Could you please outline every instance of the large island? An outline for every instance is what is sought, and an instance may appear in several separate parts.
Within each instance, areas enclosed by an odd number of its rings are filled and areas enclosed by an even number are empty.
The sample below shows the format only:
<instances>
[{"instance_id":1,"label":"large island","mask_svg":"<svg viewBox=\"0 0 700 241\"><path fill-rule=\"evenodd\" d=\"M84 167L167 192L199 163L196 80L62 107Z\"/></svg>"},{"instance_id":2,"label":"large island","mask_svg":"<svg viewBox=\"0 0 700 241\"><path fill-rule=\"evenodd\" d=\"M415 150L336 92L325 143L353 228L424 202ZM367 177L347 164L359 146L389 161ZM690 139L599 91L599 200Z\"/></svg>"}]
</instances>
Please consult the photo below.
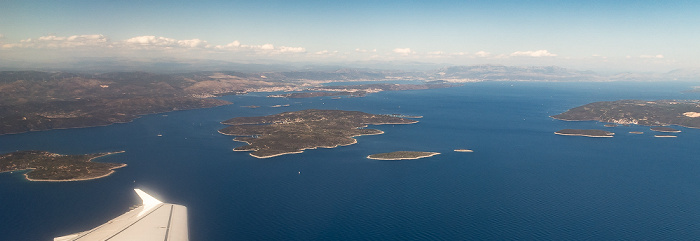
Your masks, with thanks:
<instances>
[{"instance_id":1,"label":"large island","mask_svg":"<svg viewBox=\"0 0 700 241\"><path fill-rule=\"evenodd\" d=\"M633 100L620 100L618 101L612 101L596 102L573 108L561 114L552 116L552 118L570 121L586 121L588 120L620 124L634 124L648 126L658 126L675 125L693 128L700 128L700 100L659 100L655 101Z\"/></svg>"},{"instance_id":2,"label":"large island","mask_svg":"<svg viewBox=\"0 0 700 241\"><path fill-rule=\"evenodd\" d=\"M29 181L75 181L95 179L105 177L113 173L115 169L126 166L126 164L118 163L108 163L92 162L93 159L104 156L117 153L122 153L123 151L117 152L99 153L79 155L64 155L43 151L18 151L0 155L0 172L10 172L24 170L32 170L24 175Z\"/></svg>"},{"instance_id":3,"label":"large island","mask_svg":"<svg viewBox=\"0 0 700 241\"><path fill-rule=\"evenodd\" d=\"M232 125L218 131L223 134L237 136L234 141L244 142L249 145L237 147L233 151L252 151L251 156L259 158L266 158L293 153L301 153L304 149L329 148L354 144L358 141L351 137L366 135L373 135L382 134L382 131L374 129L366 129L367 125L396 124L408 124L417 123L417 121L388 115L377 115L354 111L309 109L295 112L286 112L273 115L258 117L237 117L223 122L221 124Z\"/></svg>"}]
</instances>

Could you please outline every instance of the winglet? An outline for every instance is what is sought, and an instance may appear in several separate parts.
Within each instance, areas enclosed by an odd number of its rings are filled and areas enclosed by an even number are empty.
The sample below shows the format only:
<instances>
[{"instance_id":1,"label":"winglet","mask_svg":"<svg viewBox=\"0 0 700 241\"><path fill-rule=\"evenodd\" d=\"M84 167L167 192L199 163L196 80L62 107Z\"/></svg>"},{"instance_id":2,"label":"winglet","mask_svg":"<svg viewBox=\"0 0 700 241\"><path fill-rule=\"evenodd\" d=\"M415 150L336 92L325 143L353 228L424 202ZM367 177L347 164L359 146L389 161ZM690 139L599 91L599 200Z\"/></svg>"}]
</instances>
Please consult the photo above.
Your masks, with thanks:
<instances>
[{"instance_id":1,"label":"winglet","mask_svg":"<svg viewBox=\"0 0 700 241\"><path fill-rule=\"evenodd\" d=\"M143 191L139 189L134 189L134 190L139 196L142 199L144 208L139 214L138 216L141 216L148 211L162 203L161 201L151 196Z\"/></svg>"}]
</instances>

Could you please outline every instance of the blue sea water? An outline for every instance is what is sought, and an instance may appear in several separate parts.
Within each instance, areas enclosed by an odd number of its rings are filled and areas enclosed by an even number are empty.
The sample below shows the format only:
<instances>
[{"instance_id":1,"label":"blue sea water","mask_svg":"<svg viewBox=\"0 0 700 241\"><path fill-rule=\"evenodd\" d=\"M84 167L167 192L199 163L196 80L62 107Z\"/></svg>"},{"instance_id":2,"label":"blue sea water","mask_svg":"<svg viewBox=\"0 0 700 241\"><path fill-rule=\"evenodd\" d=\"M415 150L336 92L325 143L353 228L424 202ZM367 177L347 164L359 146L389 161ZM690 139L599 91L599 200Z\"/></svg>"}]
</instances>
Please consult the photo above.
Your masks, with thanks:
<instances>
[{"instance_id":1,"label":"blue sea water","mask_svg":"<svg viewBox=\"0 0 700 241\"><path fill-rule=\"evenodd\" d=\"M69 154L127 151L99 159L105 162L120 162L129 164L109 177L90 181L51 183L26 181L20 172L0 174L0 240L50 240L54 237L89 229L122 213L140 201L132 189L141 188L162 200L188 206L190 240L506 240L510 239L571 240L620 240L698 239L700 232L700 130L679 127L683 132L676 138L654 138L648 127L638 126L607 128L596 122L565 122L548 117L589 102L625 99L699 99L699 93L682 93L696 83L648 83L626 82L602 83L548 83L488 82L467 84L458 88L375 93L363 98L320 98L298 99L266 98L266 93L221 97L235 104L221 107L148 115L129 123L90 128L57 130L0 136L0 153L34 149ZM233 152L232 148L243 144L216 132L224 126L219 122L238 116L258 116L310 108L354 110L380 114L422 115L417 124L370 126L385 131L383 135L357 137L358 144L332 149L307 150L303 153L258 160L243 152ZM366 159L366 155L399 150L435 151L443 154L425 159L398 161L381 161ZM604 129L617 133L614 138L592 138L559 136L552 133L563 128ZM456 153L453 149L473 149L475 153ZM264 106L256 109L241 107L249 105ZM290 107L271 108L280 103ZM645 131L641 136L628 131Z\"/></svg>"}]
</instances>

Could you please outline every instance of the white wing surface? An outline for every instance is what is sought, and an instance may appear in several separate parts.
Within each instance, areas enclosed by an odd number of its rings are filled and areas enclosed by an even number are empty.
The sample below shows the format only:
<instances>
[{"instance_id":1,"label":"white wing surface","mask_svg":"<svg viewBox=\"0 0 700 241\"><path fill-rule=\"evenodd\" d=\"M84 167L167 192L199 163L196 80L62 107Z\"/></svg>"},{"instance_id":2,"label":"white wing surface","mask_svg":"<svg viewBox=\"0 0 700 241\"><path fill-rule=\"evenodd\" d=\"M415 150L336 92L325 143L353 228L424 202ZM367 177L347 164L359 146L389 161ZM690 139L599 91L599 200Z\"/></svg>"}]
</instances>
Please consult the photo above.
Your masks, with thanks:
<instances>
[{"instance_id":1,"label":"white wing surface","mask_svg":"<svg viewBox=\"0 0 700 241\"><path fill-rule=\"evenodd\" d=\"M185 206L172 204L164 203L151 196L139 189L135 189L136 193L140 196L143 201L143 205L137 208L127 212L91 230L60 237L54 238L54 241L130 241L136 240L151 241L188 241L187 210Z\"/></svg>"}]
</instances>

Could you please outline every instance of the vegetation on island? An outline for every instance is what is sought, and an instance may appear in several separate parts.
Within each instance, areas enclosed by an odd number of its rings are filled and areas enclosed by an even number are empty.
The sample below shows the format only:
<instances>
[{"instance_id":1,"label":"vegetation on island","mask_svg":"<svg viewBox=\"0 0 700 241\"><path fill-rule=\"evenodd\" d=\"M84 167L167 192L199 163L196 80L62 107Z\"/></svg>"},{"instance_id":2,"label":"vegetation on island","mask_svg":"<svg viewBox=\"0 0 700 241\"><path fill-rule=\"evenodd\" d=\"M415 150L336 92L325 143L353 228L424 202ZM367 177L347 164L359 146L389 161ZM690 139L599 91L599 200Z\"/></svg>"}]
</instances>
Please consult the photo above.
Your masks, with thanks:
<instances>
[{"instance_id":1,"label":"vegetation on island","mask_svg":"<svg viewBox=\"0 0 700 241\"><path fill-rule=\"evenodd\" d=\"M693 128L700 128L700 100L661 100L655 101L633 100L621 100L615 101L595 102L571 109L561 114L552 116L552 118L571 121L588 121L588 120L620 124L634 124L648 126L658 126L675 125Z\"/></svg>"},{"instance_id":2,"label":"vegetation on island","mask_svg":"<svg viewBox=\"0 0 700 241\"><path fill-rule=\"evenodd\" d=\"M575 136L596 137L613 137L614 133L602 130L592 129L565 129L557 131L556 130L555 134L560 135Z\"/></svg>"},{"instance_id":3,"label":"vegetation on island","mask_svg":"<svg viewBox=\"0 0 700 241\"><path fill-rule=\"evenodd\" d=\"M7 172L25 170L32 170L25 174L27 179L35 181L71 181L95 179L107 176L114 172L114 169L120 168L126 166L126 164L116 163L110 163L92 162L93 159L104 156L121 152L100 153L77 155L64 155L43 151L19 151L0 155L0 172Z\"/></svg>"},{"instance_id":4,"label":"vegetation on island","mask_svg":"<svg viewBox=\"0 0 700 241\"><path fill-rule=\"evenodd\" d=\"M382 153L369 155L367 158L371 159L382 160L396 160L417 159L422 158L429 157L440 154L441 153L433 152L408 151L395 151L397 152Z\"/></svg>"},{"instance_id":5,"label":"vegetation on island","mask_svg":"<svg viewBox=\"0 0 700 241\"><path fill-rule=\"evenodd\" d=\"M236 147L233 151L252 151L251 155L260 158L264 158L293 153L299 153L306 149L314 149L319 147L328 148L349 145L356 143L354 136L383 134L382 130L366 129L367 125L395 124L408 124L417 123L417 121L388 115L377 115L354 111L309 109L295 112L286 112L273 115L258 117L238 117L222 122L222 124L231 125L218 131L223 134L237 136L234 140L247 143L247 145Z\"/></svg>"}]
</instances>

